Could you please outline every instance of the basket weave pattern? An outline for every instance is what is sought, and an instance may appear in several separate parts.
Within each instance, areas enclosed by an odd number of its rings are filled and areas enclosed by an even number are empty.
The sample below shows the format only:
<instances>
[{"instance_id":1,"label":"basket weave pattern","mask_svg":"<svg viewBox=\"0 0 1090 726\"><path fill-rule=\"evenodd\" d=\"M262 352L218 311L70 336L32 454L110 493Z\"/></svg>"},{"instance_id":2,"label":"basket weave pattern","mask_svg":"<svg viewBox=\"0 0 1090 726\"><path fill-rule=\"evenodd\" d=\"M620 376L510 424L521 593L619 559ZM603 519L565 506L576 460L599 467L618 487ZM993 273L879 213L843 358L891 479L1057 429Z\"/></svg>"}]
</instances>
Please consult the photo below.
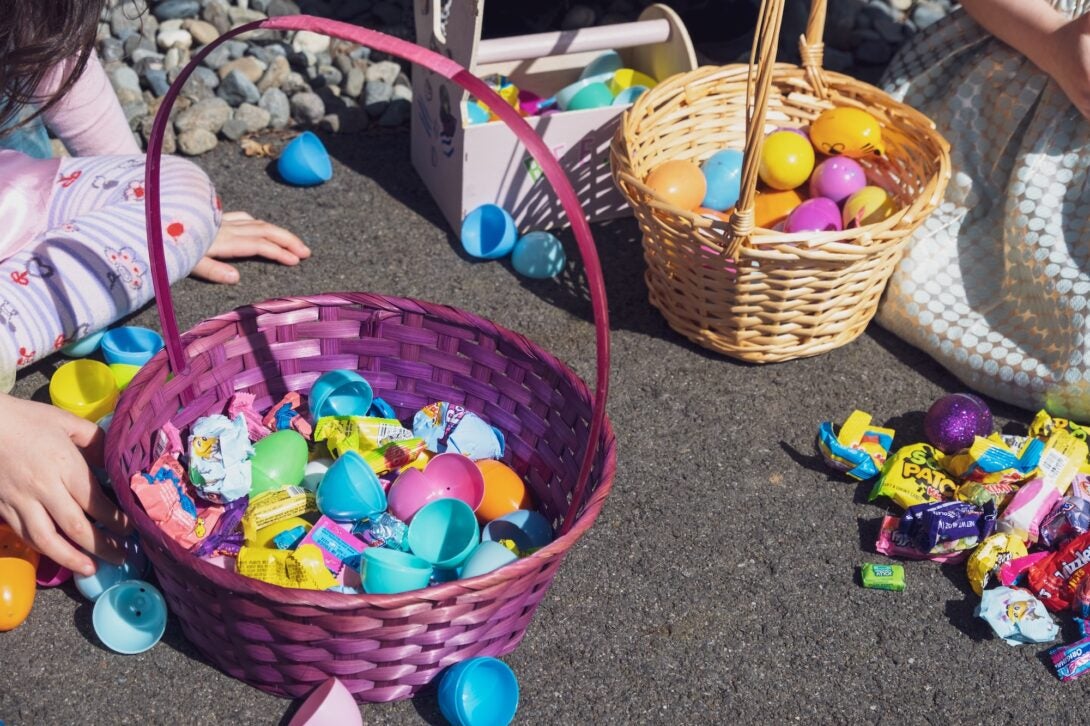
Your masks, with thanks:
<instances>
[{"instance_id":1,"label":"basket weave pattern","mask_svg":"<svg viewBox=\"0 0 1090 726\"><path fill-rule=\"evenodd\" d=\"M507 460L525 479L541 512L557 526L567 512L587 442L593 400L585 384L564 365L525 338L474 315L445 306L372 294L344 293L273 300L204 321L181 338L190 370L171 379L165 354L157 356L125 392L110 431L107 453L112 481L121 482L152 464L152 434L169 420L182 429L204 415L221 412L230 396L242 390L256 395L255 407L268 408L289 390L306 391L323 371L341 367L359 371L402 418L439 399L466 405L506 433ZM447 666L474 655L505 655L517 646L567 550L593 523L609 491L615 467L615 438L606 422L586 496L573 528L541 551L487 575L399 595L377 596L289 590L244 577L193 557L162 532L137 505L128 486L116 487L122 506L134 519L171 609L189 640L218 668L265 691L288 697L301 697L334 674L361 700L386 701L409 697Z\"/></svg>"},{"instance_id":2,"label":"basket weave pattern","mask_svg":"<svg viewBox=\"0 0 1090 726\"><path fill-rule=\"evenodd\" d=\"M815 2L808 31L801 42L804 67L772 62L783 0L765 0L752 64L706 67L667 80L641 96L624 116L610 150L615 180L633 209L642 230L650 300L674 329L702 346L749 362L775 362L819 354L858 338L875 313L882 291L912 232L941 201L950 174L949 147L928 118L872 86L820 67L825 2ZM884 187L896 200L897 212L881 223L835 232L788 234L754 226L752 213L762 138L775 128L807 127L824 108L854 106L870 112L880 122L887 153L884 158L860 160L872 182ZM742 194L731 222L715 220L664 203L642 181L656 165L673 158L701 162L723 148L745 149Z\"/></svg>"}]
</instances>

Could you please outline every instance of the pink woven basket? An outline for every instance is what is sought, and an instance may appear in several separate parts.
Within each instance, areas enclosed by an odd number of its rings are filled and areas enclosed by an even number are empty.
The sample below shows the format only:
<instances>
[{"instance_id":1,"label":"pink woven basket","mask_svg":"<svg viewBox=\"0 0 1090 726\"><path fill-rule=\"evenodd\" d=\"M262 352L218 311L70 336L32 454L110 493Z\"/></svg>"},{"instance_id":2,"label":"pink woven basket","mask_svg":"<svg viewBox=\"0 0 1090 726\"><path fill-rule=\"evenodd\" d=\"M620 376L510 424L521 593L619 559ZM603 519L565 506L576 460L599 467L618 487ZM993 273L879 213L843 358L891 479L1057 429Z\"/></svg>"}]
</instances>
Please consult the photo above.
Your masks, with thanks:
<instances>
[{"instance_id":1,"label":"pink woven basket","mask_svg":"<svg viewBox=\"0 0 1090 726\"><path fill-rule=\"evenodd\" d=\"M158 111L148 151L146 203L152 271L166 348L139 372L120 400L106 440L109 471L123 509L133 518L172 611L186 635L212 664L234 677L272 694L300 698L331 676L340 678L360 702L406 699L451 664L476 655L502 655L516 648L566 553L594 522L610 489L615 469L615 439L604 413L608 384L609 342L603 280L589 228L569 182L541 140L517 114L482 82L452 61L413 44L363 28L306 16L271 18L234 29L200 51L174 83ZM176 94L195 66L219 43L254 29L310 30L349 40L419 63L452 79L491 106L526 144L557 192L570 219L586 267L597 336L597 386L593 399L586 385L561 362L525 338L477 316L444 305L365 293L336 293L265 301L205 321L179 336L165 268L159 201L159 171L163 135ZM241 576L198 559L162 533L137 504L127 484L133 474L150 466L153 434L169 421L183 430L203 415L221 412L230 396L242 390L257 395L256 406L269 407L287 391L306 392L321 372L340 368L358 369L403 420L428 403L443 400L464 404L504 431L507 442L506 460L529 482L541 512L557 526L558 538L542 550L487 575L397 595L375 596L285 589Z\"/></svg>"}]
</instances>

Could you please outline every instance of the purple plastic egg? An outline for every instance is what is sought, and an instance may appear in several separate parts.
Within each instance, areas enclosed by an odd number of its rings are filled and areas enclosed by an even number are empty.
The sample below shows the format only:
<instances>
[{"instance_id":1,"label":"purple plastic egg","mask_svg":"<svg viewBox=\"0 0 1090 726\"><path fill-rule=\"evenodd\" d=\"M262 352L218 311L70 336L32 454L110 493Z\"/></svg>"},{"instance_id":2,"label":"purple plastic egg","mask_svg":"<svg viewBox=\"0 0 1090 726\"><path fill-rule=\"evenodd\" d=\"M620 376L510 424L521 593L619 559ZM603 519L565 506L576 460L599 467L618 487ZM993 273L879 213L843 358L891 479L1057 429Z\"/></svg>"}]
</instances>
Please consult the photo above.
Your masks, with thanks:
<instances>
[{"instance_id":1,"label":"purple plastic egg","mask_svg":"<svg viewBox=\"0 0 1090 726\"><path fill-rule=\"evenodd\" d=\"M809 231L825 231L842 230L842 225L839 208L835 202L830 199L822 197L815 197L802 202L789 214L784 225L785 231L789 233Z\"/></svg>"},{"instance_id":2,"label":"purple plastic egg","mask_svg":"<svg viewBox=\"0 0 1090 726\"><path fill-rule=\"evenodd\" d=\"M993 417L986 403L976 395L965 393L954 393L942 397L935 401L926 413L924 420L924 432L928 441L942 451L949 454L970 447L976 436L986 437L992 433L993 425Z\"/></svg>"},{"instance_id":3,"label":"purple plastic egg","mask_svg":"<svg viewBox=\"0 0 1090 726\"><path fill-rule=\"evenodd\" d=\"M823 161L817 166L812 174L810 184L810 192L812 197L826 197L837 203L841 203L850 196L868 184L863 167L856 160L843 156L833 156Z\"/></svg>"}]
</instances>

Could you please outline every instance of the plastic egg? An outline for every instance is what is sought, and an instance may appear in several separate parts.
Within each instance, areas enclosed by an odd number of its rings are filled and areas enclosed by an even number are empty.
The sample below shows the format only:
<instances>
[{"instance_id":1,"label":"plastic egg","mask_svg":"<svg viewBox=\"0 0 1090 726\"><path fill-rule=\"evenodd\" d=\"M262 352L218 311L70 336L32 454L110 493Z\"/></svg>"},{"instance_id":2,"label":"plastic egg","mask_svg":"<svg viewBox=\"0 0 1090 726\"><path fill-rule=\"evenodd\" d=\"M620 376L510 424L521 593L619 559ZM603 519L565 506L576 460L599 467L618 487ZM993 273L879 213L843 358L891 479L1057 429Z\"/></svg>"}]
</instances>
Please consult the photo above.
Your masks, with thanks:
<instances>
[{"instance_id":1,"label":"plastic egg","mask_svg":"<svg viewBox=\"0 0 1090 726\"><path fill-rule=\"evenodd\" d=\"M292 428L271 433L253 445L254 452L251 461L252 483L250 492L251 496L286 486L298 486L303 480L308 457L307 440Z\"/></svg>"},{"instance_id":2,"label":"plastic egg","mask_svg":"<svg viewBox=\"0 0 1090 726\"><path fill-rule=\"evenodd\" d=\"M92 623L96 634L107 647L121 654L136 654L146 651L159 642L165 630L167 615L167 604L158 589L146 582L138 580L126 580L113 585L96 600L92 615Z\"/></svg>"},{"instance_id":3,"label":"plastic egg","mask_svg":"<svg viewBox=\"0 0 1090 726\"><path fill-rule=\"evenodd\" d=\"M765 140L762 148L759 173L763 182L774 189L783 190L795 189L806 181L814 169L815 157L813 146L801 134L791 131L777 131L769 135Z\"/></svg>"},{"instance_id":4,"label":"plastic egg","mask_svg":"<svg viewBox=\"0 0 1090 726\"><path fill-rule=\"evenodd\" d=\"M802 202L789 214L784 224L784 231L789 233L809 231L833 231L842 229L840 210L837 204L830 199L822 197L816 197Z\"/></svg>"},{"instance_id":5,"label":"plastic egg","mask_svg":"<svg viewBox=\"0 0 1090 726\"><path fill-rule=\"evenodd\" d=\"M511 263L515 270L524 276L535 279L545 279L554 277L562 271L566 262L565 252L559 239L551 233L544 231L531 231L522 237L515 243L511 256Z\"/></svg>"},{"instance_id":6,"label":"plastic egg","mask_svg":"<svg viewBox=\"0 0 1090 726\"><path fill-rule=\"evenodd\" d=\"M10 527L0 521L0 632L12 630L19 625L28 617L33 605L36 591L36 569L39 563L39 554L20 539Z\"/></svg>"},{"instance_id":7,"label":"plastic egg","mask_svg":"<svg viewBox=\"0 0 1090 726\"><path fill-rule=\"evenodd\" d=\"M496 204L487 203L479 206L466 215L461 226L461 240L463 248L470 256L479 259L497 259L509 254L517 239L517 228L513 218L509 212Z\"/></svg>"},{"instance_id":8,"label":"plastic egg","mask_svg":"<svg viewBox=\"0 0 1090 726\"><path fill-rule=\"evenodd\" d=\"M823 161L817 165L810 179L810 193L812 197L826 197L839 204L868 184L863 167L854 159L842 156L834 156Z\"/></svg>"},{"instance_id":9,"label":"plastic egg","mask_svg":"<svg viewBox=\"0 0 1090 726\"><path fill-rule=\"evenodd\" d=\"M518 679L506 664L494 657L480 656L460 662L449 668L441 676L438 691L438 702L442 713L449 723L455 726L505 726L511 722L517 710L519 697Z\"/></svg>"},{"instance_id":10,"label":"plastic egg","mask_svg":"<svg viewBox=\"0 0 1090 726\"><path fill-rule=\"evenodd\" d=\"M311 693L289 722L288 726L317 726L321 724L337 724L341 726L362 726L363 722L359 706L355 701L351 693L341 681L334 677L324 682Z\"/></svg>"},{"instance_id":11,"label":"plastic egg","mask_svg":"<svg viewBox=\"0 0 1090 726\"><path fill-rule=\"evenodd\" d=\"M886 191L880 187L869 185L859 190L846 200L843 209L843 218L844 227L855 227L878 223L888 218L895 210L895 204Z\"/></svg>"},{"instance_id":12,"label":"plastic egg","mask_svg":"<svg viewBox=\"0 0 1090 726\"><path fill-rule=\"evenodd\" d=\"M530 509L532 503L526 487L521 477L512 469L501 461L493 460L480 460L475 463L484 477L484 494L481 502L475 511L479 522L484 524L519 509Z\"/></svg>"},{"instance_id":13,"label":"plastic egg","mask_svg":"<svg viewBox=\"0 0 1090 726\"><path fill-rule=\"evenodd\" d=\"M839 155L855 158L860 158L885 154L885 149L878 120L872 115L862 110L849 107L842 107L824 110L810 126L810 138L814 146L823 153L830 155Z\"/></svg>"},{"instance_id":14,"label":"plastic egg","mask_svg":"<svg viewBox=\"0 0 1090 726\"><path fill-rule=\"evenodd\" d=\"M284 147L277 162L277 169L282 179L289 184L297 186L312 186L324 183L332 177L333 171L329 155L318 136L309 131L305 131Z\"/></svg>"},{"instance_id":15,"label":"plastic egg","mask_svg":"<svg viewBox=\"0 0 1090 726\"><path fill-rule=\"evenodd\" d=\"M663 201L685 210L692 210L700 206L707 192L707 184L700 167L691 161L681 160L671 160L663 163L654 168L644 181Z\"/></svg>"},{"instance_id":16,"label":"plastic egg","mask_svg":"<svg viewBox=\"0 0 1090 726\"><path fill-rule=\"evenodd\" d=\"M803 197L796 189L779 191L773 190L760 192L756 195L754 203L754 222L756 226L768 229L772 228L778 223L786 218L789 213L802 203Z\"/></svg>"},{"instance_id":17,"label":"plastic egg","mask_svg":"<svg viewBox=\"0 0 1090 726\"><path fill-rule=\"evenodd\" d=\"M705 161L701 168L705 178L707 189L702 203L703 207L719 211L725 210L735 205L739 197L743 159L743 152L732 149L725 149L714 154Z\"/></svg>"}]
</instances>

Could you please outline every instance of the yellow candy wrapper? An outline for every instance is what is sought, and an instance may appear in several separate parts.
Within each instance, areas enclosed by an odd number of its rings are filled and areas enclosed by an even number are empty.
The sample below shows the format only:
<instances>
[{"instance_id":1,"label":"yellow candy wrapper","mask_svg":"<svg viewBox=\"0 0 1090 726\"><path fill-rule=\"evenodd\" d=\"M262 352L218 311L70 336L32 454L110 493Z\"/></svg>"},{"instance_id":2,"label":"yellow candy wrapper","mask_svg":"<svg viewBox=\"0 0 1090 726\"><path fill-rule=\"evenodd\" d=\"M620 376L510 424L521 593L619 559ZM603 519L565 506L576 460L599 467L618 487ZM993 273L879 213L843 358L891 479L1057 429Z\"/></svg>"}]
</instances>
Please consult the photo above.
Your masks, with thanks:
<instances>
[{"instance_id":1,"label":"yellow candy wrapper","mask_svg":"<svg viewBox=\"0 0 1090 726\"><path fill-rule=\"evenodd\" d=\"M389 442L381 447L361 454L363 459L377 476L406 466L416 460L425 450L426 445L423 439L414 437L409 439Z\"/></svg>"},{"instance_id":2,"label":"yellow candy wrapper","mask_svg":"<svg viewBox=\"0 0 1090 726\"><path fill-rule=\"evenodd\" d=\"M1029 543L1037 542L1040 523L1059 499L1068 491L1080 468L1086 461L1088 450L1087 443L1065 429L1055 429L1045 444L1034 478L1022 486L1011 499L997 522L997 529L1001 532L1011 534Z\"/></svg>"},{"instance_id":3,"label":"yellow candy wrapper","mask_svg":"<svg viewBox=\"0 0 1090 726\"><path fill-rule=\"evenodd\" d=\"M1011 560L1026 556L1028 552L1026 547L1022 540L1015 536L1000 533L989 536L974 550L967 563L967 573L970 584L976 594L980 596L987 585L990 578L997 573L1002 565Z\"/></svg>"},{"instance_id":4,"label":"yellow candy wrapper","mask_svg":"<svg viewBox=\"0 0 1090 726\"><path fill-rule=\"evenodd\" d=\"M236 563L236 570L239 574L279 586L299 589L326 590L339 584L336 579L324 564L322 552L315 544L302 544L295 551L245 546L240 548Z\"/></svg>"},{"instance_id":5,"label":"yellow candy wrapper","mask_svg":"<svg viewBox=\"0 0 1090 726\"><path fill-rule=\"evenodd\" d=\"M285 487L280 489L267 491L251 499L242 520L243 533L246 541L254 541L259 530L277 522L304 514L309 511L316 511L314 494L300 487Z\"/></svg>"},{"instance_id":6,"label":"yellow candy wrapper","mask_svg":"<svg viewBox=\"0 0 1090 726\"><path fill-rule=\"evenodd\" d=\"M836 432L831 421L820 424L817 443L822 456L830 466L858 480L866 480L878 474L886 460L895 434L894 430L871 425L872 415L855 409Z\"/></svg>"},{"instance_id":7,"label":"yellow candy wrapper","mask_svg":"<svg viewBox=\"0 0 1090 726\"><path fill-rule=\"evenodd\" d=\"M1031 423L1028 431L1029 436L1046 441L1052 436L1055 431L1064 431L1076 438L1085 441L1090 437L1090 429L1067 419L1051 417L1045 410L1040 410L1036 415Z\"/></svg>"},{"instance_id":8,"label":"yellow candy wrapper","mask_svg":"<svg viewBox=\"0 0 1090 726\"><path fill-rule=\"evenodd\" d=\"M324 441L330 452L337 458L350 449L362 455L392 442L413 438L413 432L403 427L398 420L370 417L348 416L331 416L319 419L315 427L314 434L315 441Z\"/></svg>"},{"instance_id":9,"label":"yellow candy wrapper","mask_svg":"<svg viewBox=\"0 0 1090 726\"><path fill-rule=\"evenodd\" d=\"M1031 437L1025 438L1021 446L1017 451L1011 448L998 433L987 437L975 437L974 442L968 449L943 457L941 461L944 469L956 479L987 484L1000 484L1015 485L1030 478L1033 474L1044 448L1044 442Z\"/></svg>"},{"instance_id":10,"label":"yellow candy wrapper","mask_svg":"<svg viewBox=\"0 0 1090 726\"><path fill-rule=\"evenodd\" d=\"M929 444L917 443L902 447L886 462L879 477L869 495L870 502L880 496L887 496L904 509L920 504L941 501L945 498L953 498L957 489L957 483L940 467L938 451Z\"/></svg>"}]
</instances>

